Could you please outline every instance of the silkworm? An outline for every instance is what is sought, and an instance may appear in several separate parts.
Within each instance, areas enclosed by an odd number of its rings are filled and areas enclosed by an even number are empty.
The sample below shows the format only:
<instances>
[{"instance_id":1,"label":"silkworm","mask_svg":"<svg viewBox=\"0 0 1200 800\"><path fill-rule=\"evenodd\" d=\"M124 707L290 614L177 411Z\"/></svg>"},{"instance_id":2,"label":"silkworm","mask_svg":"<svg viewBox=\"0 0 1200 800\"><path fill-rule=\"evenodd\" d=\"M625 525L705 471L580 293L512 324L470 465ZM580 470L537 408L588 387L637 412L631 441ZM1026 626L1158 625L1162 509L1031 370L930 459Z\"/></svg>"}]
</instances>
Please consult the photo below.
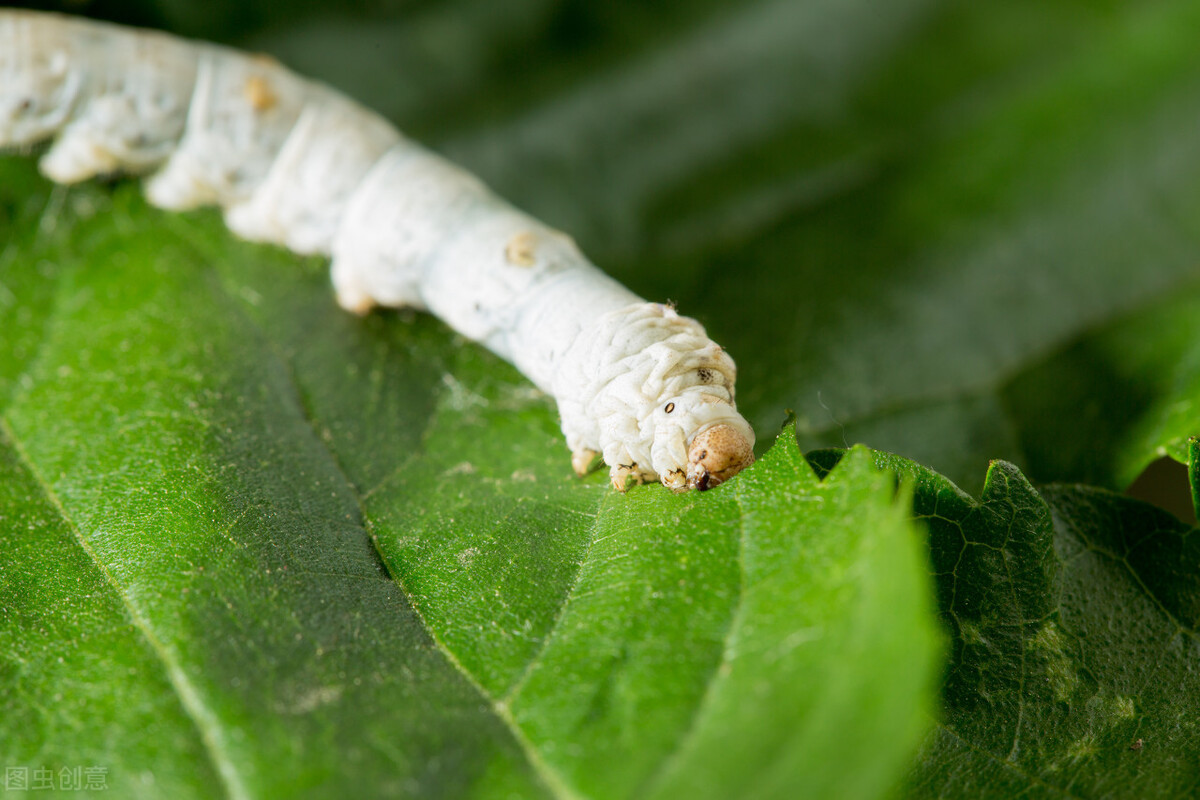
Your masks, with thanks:
<instances>
[{"instance_id":1,"label":"silkworm","mask_svg":"<svg viewBox=\"0 0 1200 800\"><path fill-rule=\"evenodd\" d=\"M232 232L246 239L280 244L298 253L331 255L331 275L339 305L360 315L377 306L426 310L509 361L556 401L575 472L585 474L598 454L609 466L614 487L656 479L674 490L709 489L753 462L754 431L735 408L735 364L696 321L663 304L646 302L589 263L572 239L510 206L468 173L404 137L385 119L329 88L298 76L266 57L153 32L38 12L0 10L0 147L25 148L53 138L38 167L52 180L66 184L116 172L142 174L149 203L172 211L217 204Z\"/></svg>"}]
</instances>

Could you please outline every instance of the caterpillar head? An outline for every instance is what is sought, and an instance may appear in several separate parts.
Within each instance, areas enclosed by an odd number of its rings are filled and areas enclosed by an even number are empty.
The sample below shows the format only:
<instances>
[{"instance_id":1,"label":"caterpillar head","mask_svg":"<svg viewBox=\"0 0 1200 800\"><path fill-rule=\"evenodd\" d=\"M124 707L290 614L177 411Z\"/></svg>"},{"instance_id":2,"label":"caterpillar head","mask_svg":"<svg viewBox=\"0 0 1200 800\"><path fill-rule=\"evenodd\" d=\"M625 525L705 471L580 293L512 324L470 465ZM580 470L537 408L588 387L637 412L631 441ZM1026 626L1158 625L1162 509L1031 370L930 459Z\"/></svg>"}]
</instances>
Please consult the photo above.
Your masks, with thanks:
<instances>
[{"instance_id":1,"label":"caterpillar head","mask_svg":"<svg viewBox=\"0 0 1200 800\"><path fill-rule=\"evenodd\" d=\"M597 449L609 466L612 484L621 491L630 481L658 480L675 491L709 489L729 479L753 462L754 431L737 410L734 400L736 366L730 356L708 337L698 321L678 315L670 305L640 302L608 312L579 334L558 365L550 387L558 400L568 444L576 454L576 469L581 472Z\"/></svg>"},{"instance_id":2,"label":"caterpillar head","mask_svg":"<svg viewBox=\"0 0 1200 800\"><path fill-rule=\"evenodd\" d=\"M689 448L686 476L688 488L704 490L720 484L754 462L753 438L747 439L737 427L726 424L719 424L708 428L695 436Z\"/></svg>"},{"instance_id":3,"label":"caterpillar head","mask_svg":"<svg viewBox=\"0 0 1200 800\"><path fill-rule=\"evenodd\" d=\"M654 414L654 440L651 448L652 462L663 484L677 491L687 489L706 490L722 483L753 463L754 432L725 393L705 391L703 387L694 387L662 405Z\"/></svg>"}]
</instances>

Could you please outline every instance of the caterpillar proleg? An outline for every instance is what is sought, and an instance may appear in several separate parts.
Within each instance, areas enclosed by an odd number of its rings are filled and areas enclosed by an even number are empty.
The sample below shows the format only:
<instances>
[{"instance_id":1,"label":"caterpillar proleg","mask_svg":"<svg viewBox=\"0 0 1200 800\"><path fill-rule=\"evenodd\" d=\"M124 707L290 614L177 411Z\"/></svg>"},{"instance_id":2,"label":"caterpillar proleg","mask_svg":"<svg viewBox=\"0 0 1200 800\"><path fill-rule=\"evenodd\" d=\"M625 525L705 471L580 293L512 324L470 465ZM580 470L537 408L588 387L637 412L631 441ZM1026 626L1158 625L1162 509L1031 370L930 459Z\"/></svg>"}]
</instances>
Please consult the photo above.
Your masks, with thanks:
<instances>
[{"instance_id":1,"label":"caterpillar proleg","mask_svg":"<svg viewBox=\"0 0 1200 800\"><path fill-rule=\"evenodd\" d=\"M574 468L581 474L601 454L616 488L655 478L674 490L710 488L752 463L754 432L734 405L735 364L697 322L662 304L646 302L591 265L570 238L508 205L471 175L399 134L386 120L327 87L302 78L264 57L157 33L38 12L0 10L0 147L24 147L54 139L39 163L44 175L67 184L114 172L146 174L145 191L151 204L177 210L213 203L221 207L230 230L247 239L278 243L298 252L330 255L338 304L360 315L375 306L414 308L432 312L458 331L514 363L533 383L556 399Z\"/></svg>"}]
</instances>

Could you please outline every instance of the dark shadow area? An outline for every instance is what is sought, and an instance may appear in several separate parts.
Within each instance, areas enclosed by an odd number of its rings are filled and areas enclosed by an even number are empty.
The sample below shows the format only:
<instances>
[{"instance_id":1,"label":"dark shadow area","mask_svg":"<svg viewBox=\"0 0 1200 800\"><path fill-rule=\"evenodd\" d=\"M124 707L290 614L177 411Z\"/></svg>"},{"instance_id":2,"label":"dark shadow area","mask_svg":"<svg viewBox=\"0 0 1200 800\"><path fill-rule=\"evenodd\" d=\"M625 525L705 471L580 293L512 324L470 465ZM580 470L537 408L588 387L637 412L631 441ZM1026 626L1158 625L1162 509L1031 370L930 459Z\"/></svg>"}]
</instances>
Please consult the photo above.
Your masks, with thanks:
<instances>
[{"instance_id":1,"label":"dark shadow area","mask_svg":"<svg viewBox=\"0 0 1200 800\"><path fill-rule=\"evenodd\" d=\"M1169 457L1164 456L1149 464L1125 492L1127 496L1151 503L1171 513L1187 524L1196 525L1197 519L1191 498L1187 466Z\"/></svg>"}]
</instances>

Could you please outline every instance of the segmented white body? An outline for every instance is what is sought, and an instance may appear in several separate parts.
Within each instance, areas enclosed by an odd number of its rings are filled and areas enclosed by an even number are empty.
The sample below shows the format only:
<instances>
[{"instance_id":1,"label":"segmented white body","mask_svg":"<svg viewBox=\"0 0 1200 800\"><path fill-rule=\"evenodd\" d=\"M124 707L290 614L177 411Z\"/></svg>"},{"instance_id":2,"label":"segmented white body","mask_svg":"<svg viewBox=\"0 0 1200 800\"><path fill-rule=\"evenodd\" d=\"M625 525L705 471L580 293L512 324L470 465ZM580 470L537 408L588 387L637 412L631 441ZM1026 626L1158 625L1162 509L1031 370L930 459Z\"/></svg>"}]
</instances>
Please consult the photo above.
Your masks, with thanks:
<instances>
[{"instance_id":1,"label":"segmented white body","mask_svg":"<svg viewBox=\"0 0 1200 800\"><path fill-rule=\"evenodd\" d=\"M673 489L714 486L752 461L754 433L734 404L735 365L698 323L661 304L647 303L592 266L569 238L506 204L472 176L400 135L386 120L327 87L299 77L269 59L153 32L35 12L0 10L0 146L28 146L54 137L39 166L53 180L68 184L115 171L148 173L144 191L153 204L175 211L212 203L221 206L230 229L247 239L280 243L298 252L329 254L339 304L360 314L375 305L426 309L515 364L537 386L555 396L575 468L582 473L598 452L610 466L613 483L623 490L628 480L658 479Z\"/></svg>"}]
</instances>

